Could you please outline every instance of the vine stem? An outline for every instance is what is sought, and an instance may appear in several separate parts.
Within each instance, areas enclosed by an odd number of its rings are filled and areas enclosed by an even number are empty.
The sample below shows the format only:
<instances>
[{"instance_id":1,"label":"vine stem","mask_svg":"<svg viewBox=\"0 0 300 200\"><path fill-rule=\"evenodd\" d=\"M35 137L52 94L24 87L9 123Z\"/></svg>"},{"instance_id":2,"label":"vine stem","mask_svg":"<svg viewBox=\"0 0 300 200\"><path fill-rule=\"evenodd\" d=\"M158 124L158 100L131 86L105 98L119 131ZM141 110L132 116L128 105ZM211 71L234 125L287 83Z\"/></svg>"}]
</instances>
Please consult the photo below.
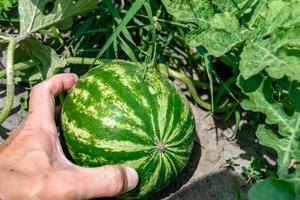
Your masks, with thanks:
<instances>
[{"instance_id":1,"label":"vine stem","mask_svg":"<svg viewBox=\"0 0 300 200\"><path fill-rule=\"evenodd\" d=\"M7 86L6 99L4 105L0 114L0 124L2 124L9 114L12 106L13 104L15 87L14 84L14 71L13 64L15 48L17 43L15 38L10 38L8 47L7 52L6 68Z\"/></svg>"},{"instance_id":2,"label":"vine stem","mask_svg":"<svg viewBox=\"0 0 300 200\"><path fill-rule=\"evenodd\" d=\"M32 60L29 60L27 61L15 64L14 65L13 67L14 71L20 71L31 68L32 67L37 66L41 63L40 62ZM7 74L7 70L5 69L1 71L0 72L0 79L3 78L5 78Z\"/></svg>"},{"instance_id":3,"label":"vine stem","mask_svg":"<svg viewBox=\"0 0 300 200\"><path fill-rule=\"evenodd\" d=\"M201 97L199 96L197 91L194 85L192 80L184 74L184 73L173 70L163 64L159 64L158 66L158 70L163 74L179 80L186 84L187 87L190 92L192 97L198 105L207 110L212 111L212 107L211 104L201 99ZM232 103L228 103L223 105L222 105L215 109L214 112L226 112L230 110L234 105L230 104Z\"/></svg>"}]
</instances>

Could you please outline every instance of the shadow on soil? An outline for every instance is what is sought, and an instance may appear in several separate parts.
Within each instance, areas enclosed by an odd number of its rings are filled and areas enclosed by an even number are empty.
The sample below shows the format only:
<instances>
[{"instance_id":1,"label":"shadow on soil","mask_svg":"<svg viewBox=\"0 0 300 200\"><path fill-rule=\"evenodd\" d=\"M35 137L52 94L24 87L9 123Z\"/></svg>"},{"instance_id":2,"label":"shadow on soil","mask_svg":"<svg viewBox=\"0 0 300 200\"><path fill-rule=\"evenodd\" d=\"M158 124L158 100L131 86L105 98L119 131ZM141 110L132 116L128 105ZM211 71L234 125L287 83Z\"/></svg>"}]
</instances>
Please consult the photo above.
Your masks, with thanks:
<instances>
[{"instance_id":1,"label":"shadow on soil","mask_svg":"<svg viewBox=\"0 0 300 200\"><path fill-rule=\"evenodd\" d=\"M177 191L185 184L190 180L197 168L200 160L201 154L201 146L197 143L195 143L194 146L191 156L186 166L183 170L181 174L170 184L165 188L157 194L153 196L153 199L160 199L164 198Z\"/></svg>"},{"instance_id":2,"label":"shadow on soil","mask_svg":"<svg viewBox=\"0 0 300 200\"><path fill-rule=\"evenodd\" d=\"M247 112L240 120L245 122L239 126L239 129L236 134L232 139L240 148L245 152L239 155L242 159L251 161L251 157L258 158L260 162L267 167L272 170L276 170L276 166L271 165L270 161L275 163L276 158L276 154L271 149L259 144L256 135L256 130L259 124L264 123L264 118L257 113ZM222 120L226 117L218 116L218 119L214 118L216 133L216 135L219 135L218 130L219 128L223 133L227 128L227 130L233 127L235 122L233 118L227 123L223 123Z\"/></svg>"},{"instance_id":3,"label":"shadow on soil","mask_svg":"<svg viewBox=\"0 0 300 200\"><path fill-rule=\"evenodd\" d=\"M237 196L239 192L243 194L248 188L242 185L242 177L236 173L232 173L234 172L225 169L220 171L203 177L193 182L189 185L187 187L183 187L181 190L167 198L169 200L227 200L233 200L238 199ZM247 196L241 196L241 199L247 200Z\"/></svg>"}]
</instances>

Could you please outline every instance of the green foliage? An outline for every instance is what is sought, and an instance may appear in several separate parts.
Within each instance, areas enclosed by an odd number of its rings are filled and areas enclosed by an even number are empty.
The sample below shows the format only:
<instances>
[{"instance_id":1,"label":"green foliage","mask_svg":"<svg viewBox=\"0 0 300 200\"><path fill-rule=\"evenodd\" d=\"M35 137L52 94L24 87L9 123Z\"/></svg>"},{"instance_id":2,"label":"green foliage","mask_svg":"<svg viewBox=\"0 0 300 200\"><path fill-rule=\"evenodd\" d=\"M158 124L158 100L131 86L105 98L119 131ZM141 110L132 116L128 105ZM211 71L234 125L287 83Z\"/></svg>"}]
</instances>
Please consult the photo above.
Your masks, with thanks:
<instances>
[{"instance_id":1,"label":"green foliage","mask_svg":"<svg viewBox=\"0 0 300 200\"><path fill-rule=\"evenodd\" d=\"M267 180L259 182L252 187L249 192L249 196L250 200L271 200L269 199L276 200L299 200L300 198L300 180L294 179L289 180L269 178Z\"/></svg>"},{"instance_id":2,"label":"green foliage","mask_svg":"<svg viewBox=\"0 0 300 200\"><path fill-rule=\"evenodd\" d=\"M41 62L40 68L40 72L42 77L42 79L46 79L52 76L57 73L63 68L65 67L66 63L63 59L59 57L53 49L47 46L43 45L40 41L33 39L27 39L23 41L22 41L21 45L29 52L30 52L32 58L34 58Z\"/></svg>"},{"instance_id":3,"label":"green foliage","mask_svg":"<svg viewBox=\"0 0 300 200\"><path fill-rule=\"evenodd\" d=\"M4 11L7 11L12 8L13 5L17 3L18 0L1 0L0 3L0 18L2 14Z\"/></svg>"},{"instance_id":4,"label":"green foliage","mask_svg":"<svg viewBox=\"0 0 300 200\"><path fill-rule=\"evenodd\" d=\"M56 0L51 11L47 13L45 9L47 4L52 2L44 0L19 0L20 29L21 37L25 37L31 34L44 28L46 28L68 19L78 14L89 11L94 10L98 2L95 0L80 0L75 2L71 0Z\"/></svg>"},{"instance_id":5,"label":"green foliage","mask_svg":"<svg viewBox=\"0 0 300 200\"><path fill-rule=\"evenodd\" d=\"M251 78L247 80L240 78L239 82L239 86L243 88L243 92L250 98L243 101L242 105L244 109L259 112L263 112L266 116L266 123L270 124L276 124L278 127L278 132L280 135L280 137L275 134L267 125L260 125L257 130L257 136L261 144L269 147L274 149L277 153L278 157L277 161L278 163L278 175L281 177L289 177L288 169L292 159L296 160L298 163L300 160L300 145L299 141L300 135L300 114L299 110L295 110L292 116L287 115L280 104L274 100L273 96L273 92L272 83L270 79L266 77L258 76L251 77Z\"/></svg>"},{"instance_id":6,"label":"green foliage","mask_svg":"<svg viewBox=\"0 0 300 200\"><path fill-rule=\"evenodd\" d=\"M259 125L256 134L261 144L275 150L278 156L277 161L278 168L277 175L294 188L300 184L299 180L300 144L300 118L299 86L300 42L299 38L300 30L300 0L243 0L239 1L199 0L179 1L163 1L169 12L177 19L197 25L196 27L192 27L187 35L186 42L190 45L199 49L204 47L208 54L234 67L236 60L240 73L238 80L238 85L247 98L240 104L244 109L262 113L266 116L265 124ZM275 191L269 190L270 194L269 199L296 199L294 198L279 198L281 190L277 190L279 182L267 180L268 181L257 184L250 195L251 199L262 199L254 195L259 195L258 191L265 191L268 185L272 185ZM260 179L254 173L254 179ZM194 5L202 5L200 9ZM289 187L286 183L281 187ZM194 13L184 18L189 13ZM299 193L293 195L299 197ZM292 165L293 161L297 163Z\"/></svg>"},{"instance_id":7,"label":"green foliage","mask_svg":"<svg viewBox=\"0 0 300 200\"><path fill-rule=\"evenodd\" d=\"M244 174L247 178L247 181L250 182L254 182L260 180L262 177L261 169L262 167L260 162L257 158L251 157L251 162L249 167L242 167L242 170Z\"/></svg>"}]
</instances>

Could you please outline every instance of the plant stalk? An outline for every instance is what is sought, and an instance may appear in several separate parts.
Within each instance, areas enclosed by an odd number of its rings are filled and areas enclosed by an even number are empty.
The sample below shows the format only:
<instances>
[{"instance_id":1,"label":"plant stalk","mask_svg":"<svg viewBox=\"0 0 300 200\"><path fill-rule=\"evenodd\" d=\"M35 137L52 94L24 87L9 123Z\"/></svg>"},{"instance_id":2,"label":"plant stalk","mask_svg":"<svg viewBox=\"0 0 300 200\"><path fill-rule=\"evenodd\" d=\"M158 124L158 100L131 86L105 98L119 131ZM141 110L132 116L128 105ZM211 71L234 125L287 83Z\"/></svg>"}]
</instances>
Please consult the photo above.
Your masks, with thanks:
<instances>
[{"instance_id":1,"label":"plant stalk","mask_svg":"<svg viewBox=\"0 0 300 200\"><path fill-rule=\"evenodd\" d=\"M79 57L69 57L65 59L68 65L69 64L74 64L91 65L93 65L91 64L99 65L104 63L112 61L108 59L101 59L95 60L95 58L91 58Z\"/></svg>"},{"instance_id":2,"label":"plant stalk","mask_svg":"<svg viewBox=\"0 0 300 200\"><path fill-rule=\"evenodd\" d=\"M18 71L20 71L31 68L32 67L36 66L40 64L40 62L32 60L28 60L30 61L27 61L15 64L14 67L13 66L15 72ZM0 78L5 78L7 75L7 70L5 69L1 71L0 72Z\"/></svg>"},{"instance_id":3,"label":"plant stalk","mask_svg":"<svg viewBox=\"0 0 300 200\"><path fill-rule=\"evenodd\" d=\"M7 86L6 99L4 105L0 114L0 124L2 124L9 114L13 104L15 87L14 86L14 71L13 64L15 48L17 43L15 38L10 38L10 39L7 51L6 71L7 82Z\"/></svg>"},{"instance_id":4,"label":"plant stalk","mask_svg":"<svg viewBox=\"0 0 300 200\"><path fill-rule=\"evenodd\" d=\"M159 64L158 66L158 70L163 74L179 80L186 84L187 87L192 97L197 104L201 107L207 110L212 111L212 107L211 104L202 100L197 91L192 80L183 73L179 72L176 71L169 68L163 64ZM226 112L235 105L228 103L228 104L219 106L219 107L214 110L214 112Z\"/></svg>"}]
</instances>

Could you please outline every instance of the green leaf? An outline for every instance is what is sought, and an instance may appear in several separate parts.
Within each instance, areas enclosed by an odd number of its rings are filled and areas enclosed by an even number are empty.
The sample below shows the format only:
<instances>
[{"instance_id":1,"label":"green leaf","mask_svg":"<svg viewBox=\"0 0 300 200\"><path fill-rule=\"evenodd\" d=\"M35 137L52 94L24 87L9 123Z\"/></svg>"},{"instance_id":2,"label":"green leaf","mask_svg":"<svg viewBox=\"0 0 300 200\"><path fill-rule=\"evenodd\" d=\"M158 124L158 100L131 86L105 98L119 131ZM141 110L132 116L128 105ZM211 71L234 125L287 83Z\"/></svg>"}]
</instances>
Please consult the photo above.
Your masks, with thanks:
<instances>
[{"instance_id":1,"label":"green leaf","mask_svg":"<svg viewBox=\"0 0 300 200\"><path fill-rule=\"evenodd\" d=\"M253 21L251 28L256 28L253 32L254 34L252 37L253 39L262 38L267 36L273 32L279 29L283 29L294 28L300 25L300 9L298 9L300 6L300 1L298 0L290 1L274 0L272 1L268 1L268 3L264 5L263 9L260 10L260 12Z\"/></svg>"},{"instance_id":2,"label":"green leaf","mask_svg":"<svg viewBox=\"0 0 300 200\"><path fill-rule=\"evenodd\" d=\"M274 133L268 126L264 125L259 125L258 129L257 130L256 135L260 143L261 144L270 148L273 148L276 152L278 157L277 160L278 165L279 165L278 171L278 175L286 173L287 169L286 166L287 166L291 163L291 159L294 159L298 161L300 160L300 142L296 140L298 139L292 138L292 136L283 138L279 137L276 135Z\"/></svg>"},{"instance_id":3,"label":"green leaf","mask_svg":"<svg viewBox=\"0 0 300 200\"><path fill-rule=\"evenodd\" d=\"M272 78L279 79L285 76L289 77L292 80L300 81L300 77L296 74L300 72L299 64L300 60L300 41L299 37L300 31L300 10L295 8L300 7L300 1L296 1L286 2L277 0L269 2L260 10L260 12L253 21L251 25L252 27L256 27L253 31L246 44L241 55L240 69L242 76L246 79L261 72L264 68Z\"/></svg>"},{"instance_id":4,"label":"green leaf","mask_svg":"<svg viewBox=\"0 0 300 200\"><path fill-rule=\"evenodd\" d=\"M1 15L3 11L7 11L11 8L12 8L13 5L17 3L17 0L1 0L0 3L0 15Z\"/></svg>"},{"instance_id":5,"label":"green leaf","mask_svg":"<svg viewBox=\"0 0 300 200\"><path fill-rule=\"evenodd\" d=\"M46 14L45 11L46 5L50 2L47 0L19 0L20 29L21 37L25 37L30 34L39 30L56 24L66 19L87 11L93 10L97 4L97 0L80 0L76 1L70 0L55 0L53 8L50 13Z\"/></svg>"},{"instance_id":6,"label":"green leaf","mask_svg":"<svg viewBox=\"0 0 300 200\"><path fill-rule=\"evenodd\" d=\"M300 0L260 0L242 0L238 1L226 0L213 0L207 4L206 1L188 1L179 0L169 1L165 0L164 2L167 10L179 20L198 24L198 29L192 31L187 35L186 40L188 44L194 47L203 46L208 52L208 54L217 57L226 57L229 51L234 51L241 56L240 69L242 76L246 79L259 73L265 69L271 78L279 79L286 76L292 80L300 81L299 71L300 53L299 41L300 27ZM197 9L196 3L206 8Z\"/></svg>"},{"instance_id":7,"label":"green leaf","mask_svg":"<svg viewBox=\"0 0 300 200\"><path fill-rule=\"evenodd\" d=\"M239 16L252 12L255 6L259 0L241 0L237 1L227 0L212 0L212 1L218 8L221 12L229 12Z\"/></svg>"},{"instance_id":8,"label":"green leaf","mask_svg":"<svg viewBox=\"0 0 300 200\"><path fill-rule=\"evenodd\" d=\"M21 44L23 48L27 49L32 55L32 57L34 57L42 63L40 67L40 71L43 79L46 79L52 76L58 72L65 67L66 63L63 59L59 57L53 49L49 47L44 45L40 42L38 40L32 39L25 39Z\"/></svg>"},{"instance_id":9,"label":"green leaf","mask_svg":"<svg viewBox=\"0 0 300 200\"><path fill-rule=\"evenodd\" d=\"M207 23L207 19L214 15L214 10L211 4L208 0L162 0L162 1L166 8L168 12L176 18L176 19L181 21L194 23L200 25L204 23Z\"/></svg>"},{"instance_id":10,"label":"green leaf","mask_svg":"<svg viewBox=\"0 0 300 200\"><path fill-rule=\"evenodd\" d=\"M260 72L265 69L272 78L279 79L285 76L289 77L291 80L295 80L300 81L300 77L298 74L300 73L300 69L299 65L300 61L300 27L295 28L287 29L281 29L273 33L266 39L258 39L254 41L248 41L241 55L240 70L244 78L248 78L259 73Z\"/></svg>"},{"instance_id":11,"label":"green leaf","mask_svg":"<svg viewBox=\"0 0 300 200\"><path fill-rule=\"evenodd\" d=\"M238 83L243 92L250 98L243 101L240 105L245 109L264 113L266 116L266 123L270 125L278 125L278 131L279 137L271 130L267 127L262 125L258 128L257 132L257 136L261 144L269 147L275 149L278 155L278 161L277 159L278 169L278 174L280 178L289 177L290 175L288 171L292 159L293 159L299 162L300 160L300 146L299 142L300 134L300 111L296 110L292 116L287 115L279 103L276 102L273 98L273 91L272 84L271 80L265 77L255 76L245 81L241 76Z\"/></svg>"},{"instance_id":12,"label":"green leaf","mask_svg":"<svg viewBox=\"0 0 300 200\"><path fill-rule=\"evenodd\" d=\"M222 14L217 14L212 17L208 23L209 24L209 28L205 30L199 29L188 34L186 40L188 44L195 47L202 46L206 48L209 54L218 57L223 55L229 51L235 46L240 43L244 40L244 36L240 32L240 27L238 19L233 15L229 13L220 13Z\"/></svg>"},{"instance_id":13,"label":"green leaf","mask_svg":"<svg viewBox=\"0 0 300 200\"><path fill-rule=\"evenodd\" d=\"M277 179L269 178L269 179L256 183L250 190L248 194L250 200L299 200L300 198L300 179L286 180Z\"/></svg>"}]
</instances>

